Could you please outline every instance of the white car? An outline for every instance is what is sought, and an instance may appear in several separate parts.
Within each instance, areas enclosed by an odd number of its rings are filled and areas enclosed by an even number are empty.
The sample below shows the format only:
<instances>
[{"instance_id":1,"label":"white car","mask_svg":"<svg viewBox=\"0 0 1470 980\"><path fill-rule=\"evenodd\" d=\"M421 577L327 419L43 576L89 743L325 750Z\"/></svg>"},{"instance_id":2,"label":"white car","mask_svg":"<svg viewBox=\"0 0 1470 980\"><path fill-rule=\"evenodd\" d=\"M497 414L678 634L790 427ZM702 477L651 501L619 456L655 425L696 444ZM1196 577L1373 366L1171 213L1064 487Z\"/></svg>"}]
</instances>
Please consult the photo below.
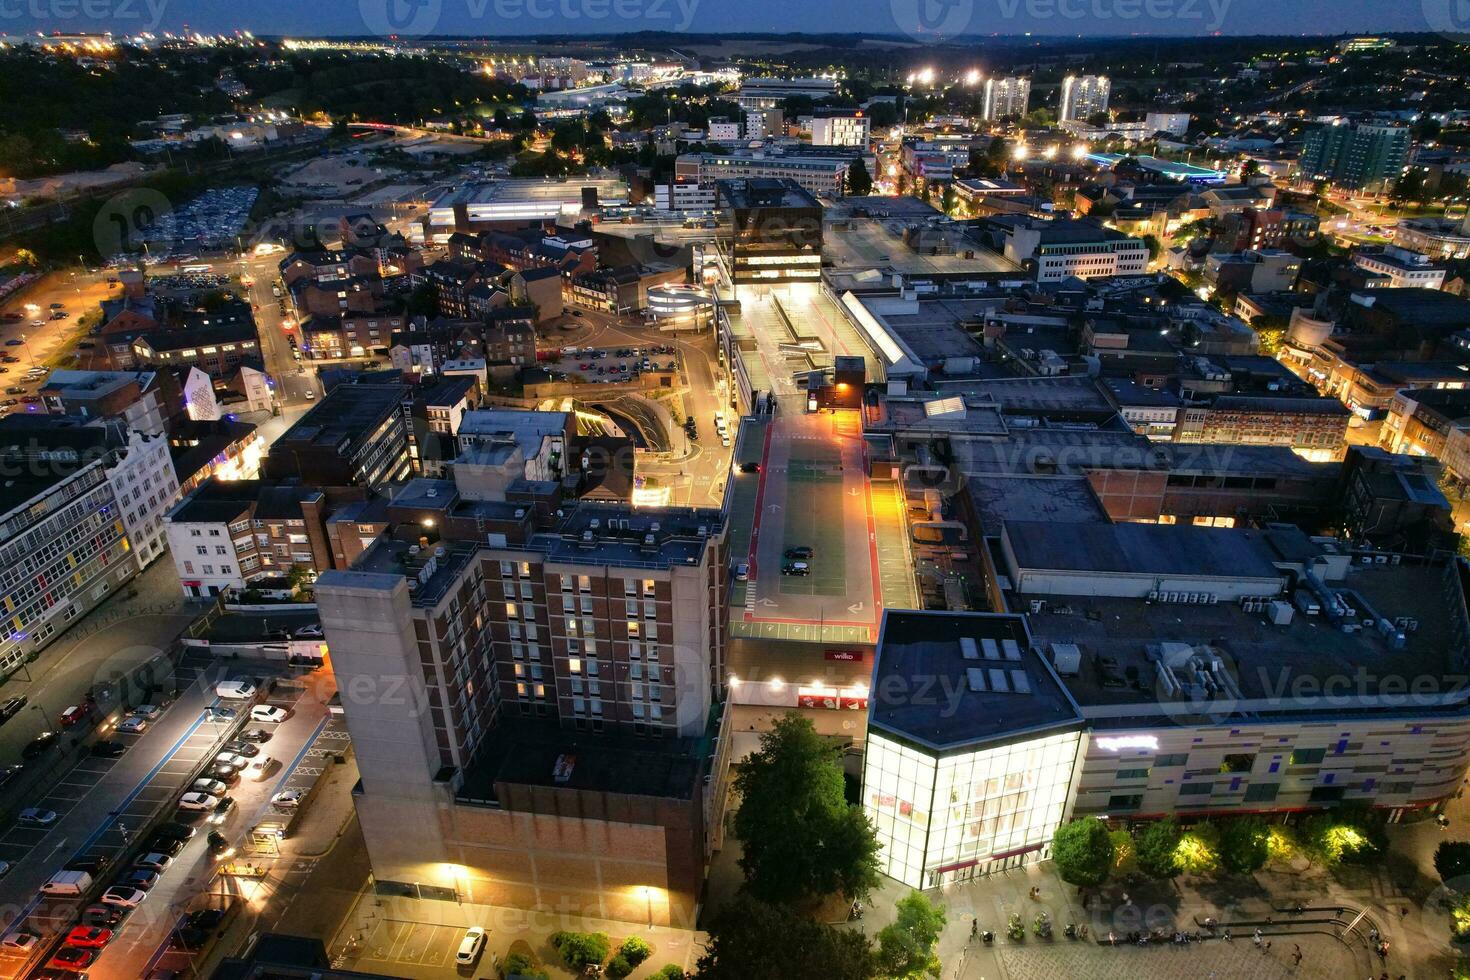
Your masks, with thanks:
<instances>
[{"instance_id":1,"label":"white car","mask_svg":"<svg viewBox=\"0 0 1470 980\"><path fill-rule=\"evenodd\" d=\"M135 862L135 867L161 872L170 866L172 858L166 854L153 852L140 856Z\"/></svg>"},{"instance_id":2,"label":"white car","mask_svg":"<svg viewBox=\"0 0 1470 980\"><path fill-rule=\"evenodd\" d=\"M258 781L264 780L274 764L274 760L269 755L262 755L250 760L244 771L244 775L251 780Z\"/></svg>"},{"instance_id":3,"label":"white car","mask_svg":"<svg viewBox=\"0 0 1470 980\"><path fill-rule=\"evenodd\" d=\"M224 766L228 766L238 770L244 768L249 764L249 760L245 757L236 753L228 752L221 752L216 756L214 761L216 765Z\"/></svg>"},{"instance_id":4,"label":"white car","mask_svg":"<svg viewBox=\"0 0 1470 980\"><path fill-rule=\"evenodd\" d=\"M219 804L219 798L208 794L193 792L184 794L180 799L178 805L181 810L200 812L213 810Z\"/></svg>"},{"instance_id":5,"label":"white car","mask_svg":"<svg viewBox=\"0 0 1470 980\"><path fill-rule=\"evenodd\" d=\"M292 789L273 794L271 801L273 805L285 809L293 809L299 806L304 796L303 790Z\"/></svg>"},{"instance_id":6,"label":"white car","mask_svg":"<svg viewBox=\"0 0 1470 980\"><path fill-rule=\"evenodd\" d=\"M223 698L237 700L245 700L253 697L257 689L253 683L238 680L222 682L216 685L216 696Z\"/></svg>"},{"instance_id":7,"label":"white car","mask_svg":"<svg viewBox=\"0 0 1470 980\"><path fill-rule=\"evenodd\" d=\"M125 719L118 725L117 730L120 733L135 734L141 734L147 731L150 726L149 721L142 717L134 715Z\"/></svg>"},{"instance_id":8,"label":"white car","mask_svg":"<svg viewBox=\"0 0 1470 980\"><path fill-rule=\"evenodd\" d=\"M24 809L17 814L17 821L21 823L36 826L49 826L57 821L56 811L33 807Z\"/></svg>"},{"instance_id":9,"label":"white car","mask_svg":"<svg viewBox=\"0 0 1470 980\"><path fill-rule=\"evenodd\" d=\"M228 792L228 786L222 781L216 779L202 778L195 781L191 787L191 791L217 796L221 796Z\"/></svg>"},{"instance_id":10,"label":"white car","mask_svg":"<svg viewBox=\"0 0 1470 980\"><path fill-rule=\"evenodd\" d=\"M284 709L273 705L257 705L251 708L250 717L252 721L260 722L279 723L285 721L290 714Z\"/></svg>"},{"instance_id":11,"label":"white car","mask_svg":"<svg viewBox=\"0 0 1470 980\"><path fill-rule=\"evenodd\" d=\"M457 965L473 965L480 956L486 941L486 930L478 925L468 928L458 947L455 958Z\"/></svg>"},{"instance_id":12,"label":"white car","mask_svg":"<svg viewBox=\"0 0 1470 980\"><path fill-rule=\"evenodd\" d=\"M134 709L132 713L135 716L144 718L150 721L158 719L162 713L162 709L158 706L150 704L145 704Z\"/></svg>"},{"instance_id":13,"label":"white car","mask_svg":"<svg viewBox=\"0 0 1470 980\"><path fill-rule=\"evenodd\" d=\"M135 908L145 901L148 895L146 891L125 886L115 886L104 891L100 897L99 901L104 904L119 906L126 908Z\"/></svg>"},{"instance_id":14,"label":"white car","mask_svg":"<svg viewBox=\"0 0 1470 980\"><path fill-rule=\"evenodd\" d=\"M40 937L34 934L22 932L8 933L0 941L0 948L12 952L29 954L40 941Z\"/></svg>"}]
</instances>

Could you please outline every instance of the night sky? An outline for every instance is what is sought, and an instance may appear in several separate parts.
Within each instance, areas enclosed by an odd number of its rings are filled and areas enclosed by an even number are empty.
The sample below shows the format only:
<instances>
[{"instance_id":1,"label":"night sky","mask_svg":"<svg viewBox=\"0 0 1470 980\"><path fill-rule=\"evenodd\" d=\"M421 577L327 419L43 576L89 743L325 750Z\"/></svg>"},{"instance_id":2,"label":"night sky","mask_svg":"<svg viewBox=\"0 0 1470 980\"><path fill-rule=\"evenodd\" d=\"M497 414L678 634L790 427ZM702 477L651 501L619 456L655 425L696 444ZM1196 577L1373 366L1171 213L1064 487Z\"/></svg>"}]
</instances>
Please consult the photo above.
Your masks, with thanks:
<instances>
[{"instance_id":1,"label":"night sky","mask_svg":"<svg viewBox=\"0 0 1470 980\"><path fill-rule=\"evenodd\" d=\"M267 35L459 34L493 37L535 34L611 34L642 30L696 32L858 32L903 35L922 41L959 35L1025 34L1061 36L1302 34L1407 31L1470 32L1470 0L800 0L385 0L0 0L0 34L41 31L134 33L146 29L177 31L185 27L210 33L248 30Z\"/></svg>"}]
</instances>

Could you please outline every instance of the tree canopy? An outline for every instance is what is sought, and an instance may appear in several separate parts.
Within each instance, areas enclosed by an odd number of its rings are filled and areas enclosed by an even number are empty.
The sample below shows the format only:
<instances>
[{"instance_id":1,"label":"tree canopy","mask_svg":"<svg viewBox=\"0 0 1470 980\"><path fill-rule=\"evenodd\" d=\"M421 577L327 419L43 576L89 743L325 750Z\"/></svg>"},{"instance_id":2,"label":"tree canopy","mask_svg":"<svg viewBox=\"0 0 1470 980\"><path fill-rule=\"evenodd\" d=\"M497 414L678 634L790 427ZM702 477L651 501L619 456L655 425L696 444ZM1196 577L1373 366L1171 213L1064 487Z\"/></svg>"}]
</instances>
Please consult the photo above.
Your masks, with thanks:
<instances>
[{"instance_id":1,"label":"tree canopy","mask_svg":"<svg viewBox=\"0 0 1470 980\"><path fill-rule=\"evenodd\" d=\"M745 980L771 977L820 977L826 980L872 980L879 975L869 939L860 932L836 928L809 920L785 906L768 905L747 896L736 899L712 920L704 954L698 959L696 980Z\"/></svg>"},{"instance_id":2,"label":"tree canopy","mask_svg":"<svg viewBox=\"0 0 1470 980\"><path fill-rule=\"evenodd\" d=\"M1106 880L1112 863L1114 846L1103 821L1088 817L1074 819L1058 828L1052 843L1052 856L1059 874L1066 882L1085 887L1097 886Z\"/></svg>"}]
</instances>

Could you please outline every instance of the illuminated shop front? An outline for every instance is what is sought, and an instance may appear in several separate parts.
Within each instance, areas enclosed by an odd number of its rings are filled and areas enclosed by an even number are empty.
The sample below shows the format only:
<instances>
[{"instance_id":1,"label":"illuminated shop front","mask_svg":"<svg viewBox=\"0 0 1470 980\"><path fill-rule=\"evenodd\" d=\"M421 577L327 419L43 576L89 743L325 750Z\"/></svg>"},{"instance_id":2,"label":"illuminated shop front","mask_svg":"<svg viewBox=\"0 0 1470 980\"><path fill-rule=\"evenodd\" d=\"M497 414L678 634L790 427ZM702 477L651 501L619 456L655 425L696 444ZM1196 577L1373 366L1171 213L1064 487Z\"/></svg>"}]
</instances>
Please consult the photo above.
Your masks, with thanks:
<instances>
[{"instance_id":1,"label":"illuminated shop front","mask_svg":"<svg viewBox=\"0 0 1470 980\"><path fill-rule=\"evenodd\" d=\"M1033 651L1023 616L892 612L885 615L870 698L869 728L864 767L863 801L883 846L879 857L886 874L913 887L926 888L1014 867L1046 855L1051 838L1066 812L1079 756L1082 722L1079 710L1049 665Z\"/></svg>"}]
</instances>

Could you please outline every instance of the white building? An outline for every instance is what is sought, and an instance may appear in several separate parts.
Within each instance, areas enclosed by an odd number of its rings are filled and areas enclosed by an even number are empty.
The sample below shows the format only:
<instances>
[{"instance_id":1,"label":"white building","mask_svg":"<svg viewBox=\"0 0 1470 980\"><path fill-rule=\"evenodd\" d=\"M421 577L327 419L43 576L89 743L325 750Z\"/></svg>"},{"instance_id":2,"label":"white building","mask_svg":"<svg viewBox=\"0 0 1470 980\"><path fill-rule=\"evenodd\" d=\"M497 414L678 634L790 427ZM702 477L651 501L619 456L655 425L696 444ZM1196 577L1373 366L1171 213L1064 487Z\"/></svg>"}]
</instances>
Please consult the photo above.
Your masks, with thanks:
<instances>
[{"instance_id":1,"label":"white building","mask_svg":"<svg viewBox=\"0 0 1470 980\"><path fill-rule=\"evenodd\" d=\"M1059 116L1059 121L1084 121L1095 114L1107 111L1110 93L1110 80L1107 76L1085 75L1081 76L1068 76L1063 80Z\"/></svg>"},{"instance_id":2,"label":"white building","mask_svg":"<svg viewBox=\"0 0 1470 980\"><path fill-rule=\"evenodd\" d=\"M1005 227L1004 255L1013 262L1035 271L1036 282L1057 282L1072 276L1085 279L1101 277L1145 274L1148 263L1148 247L1144 241L1112 230L1090 221L1038 220L1021 216L991 219Z\"/></svg>"},{"instance_id":3,"label":"white building","mask_svg":"<svg viewBox=\"0 0 1470 980\"><path fill-rule=\"evenodd\" d=\"M732 143L740 140L740 121L732 121L724 117L716 117L709 120L707 138L709 142L718 143Z\"/></svg>"},{"instance_id":4,"label":"white building","mask_svg":"<svg viewBox=\"0 0 1470 980\"><path fill-rule=\"evenodd\" d=\"M1446 268L1433 262L1429 255L1392 245L1377 249L1358 249L1353 256L1354 264L1366 271L1387 277L1387 285L1392 288L1413 288L1442 289L1446 274Z\"/></svg>"},{"instance_id":5,"label":"white building","mask_svg":"<svg viewBox=\"0 0 1470 980\"><path fill-rule=\"evenodd\" d=\"M871 118L860 110L853 113L815 116L812 120L812 145L847 146L867 146L870 141L871 127Z\"/></svg>"},{"instance_id":6,"label":"white building","mask_svg":"<svg viewBox=\"0 0 1470 980\"><path fill-rule=\"evenodd\" d=\"M986 120L995 120L1009 116L1025 116L1028 110L1030 90L1030 79L1021 77L989 78L984 83L982 117Z\"/></svg>"},{"instance_id":7,"label":"white building","mask_svg":"<svg viewBox=\"0 0 1470 980\"><path fill-rule=\"evenodd\" d=\"M715 206L715 188L713 183L703 184L696 180L684 178L671 178L668 182L655 185L655 206L658 210L671 211L712 211Z\"/></svg>"},{"instance_id":8,"label":"white building","mask_svg":"<svg viewBox=\"0 0 1470 980\"><path fill-rule=\"evenodd\" d=\"M1164 132L1180 137L1186 136L1191 119L1190 113L1162 112L1148 112L1145 118L1145 128L1149 136L1158 132Z\"/></svg>"}]
</instances>

